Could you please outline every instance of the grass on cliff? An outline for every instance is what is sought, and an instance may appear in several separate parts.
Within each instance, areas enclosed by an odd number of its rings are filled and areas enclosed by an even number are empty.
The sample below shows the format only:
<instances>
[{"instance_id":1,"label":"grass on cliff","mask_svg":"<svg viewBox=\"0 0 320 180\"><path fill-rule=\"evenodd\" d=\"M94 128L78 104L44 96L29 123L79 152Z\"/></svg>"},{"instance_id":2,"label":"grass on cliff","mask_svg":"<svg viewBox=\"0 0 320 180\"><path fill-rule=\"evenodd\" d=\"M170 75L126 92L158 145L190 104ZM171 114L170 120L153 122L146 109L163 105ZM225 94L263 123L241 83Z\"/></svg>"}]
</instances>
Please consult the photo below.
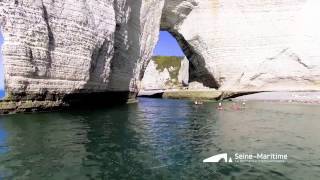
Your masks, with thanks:
<instances>
[{"instance_id":1,"label":"grass on cliff","mask_svg":"<svg viewBox=\"0 0 320 180\"><path fill-rule=\"evenodd\" d=\"M171 80L177 80L178 78L179 71L181 67L181 61L182 61L184 57L176 56L154 56L153 59L154 63L157 65L156 69L161 72L163 72L166 68L169 72Z\"/></svg>"}]
</instances>

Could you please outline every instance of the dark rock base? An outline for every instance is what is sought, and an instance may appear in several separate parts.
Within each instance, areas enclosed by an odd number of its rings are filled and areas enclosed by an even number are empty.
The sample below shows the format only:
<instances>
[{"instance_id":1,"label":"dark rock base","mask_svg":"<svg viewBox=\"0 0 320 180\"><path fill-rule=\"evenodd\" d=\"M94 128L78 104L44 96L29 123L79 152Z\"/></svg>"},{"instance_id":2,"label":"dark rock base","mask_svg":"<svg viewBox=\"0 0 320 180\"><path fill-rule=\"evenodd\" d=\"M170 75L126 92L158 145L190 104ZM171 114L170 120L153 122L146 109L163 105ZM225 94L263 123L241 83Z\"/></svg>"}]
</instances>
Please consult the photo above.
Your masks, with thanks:
<instances>
[{"instance_id":1,"label":"dark rock base","mask_svg":"<svg viewBox=\"0 0 320 180\"><path fill-rule=\"evenodd\" d=\"M113 92L109 91L107 92L81 93L63 94L48 94L50 93L42 94L21 94L23 93L15 94L9 94L4 100L0 101L0 114L10 114L24 112L31 112L52 111L65 109L80 108L90 108L111 106L128 103L136 102L136 92Z\"/></svg>"}]
</instances>

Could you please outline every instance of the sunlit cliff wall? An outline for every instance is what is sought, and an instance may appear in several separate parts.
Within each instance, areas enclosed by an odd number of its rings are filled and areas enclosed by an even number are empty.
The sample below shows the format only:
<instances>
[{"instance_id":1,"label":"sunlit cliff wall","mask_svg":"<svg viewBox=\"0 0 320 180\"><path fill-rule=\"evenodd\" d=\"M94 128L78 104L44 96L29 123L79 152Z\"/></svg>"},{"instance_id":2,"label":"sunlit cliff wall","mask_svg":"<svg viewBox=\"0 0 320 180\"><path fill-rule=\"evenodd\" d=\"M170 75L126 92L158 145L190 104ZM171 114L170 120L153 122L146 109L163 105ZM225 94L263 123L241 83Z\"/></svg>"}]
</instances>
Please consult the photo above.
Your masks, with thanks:
<instances>
[{"instance_id":1,"label":"sunlit cliff wall","mask_svg":"<svg viewBox=\"0 0 320 180\"><path fill-rule=\"evenodd\" d=\"M320 90L320 44L320 27L316 22L320 15L318 9L320 2L316 0L279 0L259 1L237 0L179 0L175 1L166 1L161 23L161 27L170 31L176 36L191 62L191 80L204 82L207 86L217 88L221 90L242 91L267 91L290 90Z\"/></svg>"},{"instance_id":2,"label":"sunlit cliff wall","mask_svg":"<svg viewBox=\"0 0 320 180\"><path fill-rule=\"evenodd\" d=\"M10 96L6 100L17 101L22 99L55 100L63 99L67 95L78 94L77 98L82 98L81 94L90 94L112 92L137 92L146 67L158 38L160 28L170 31L178 40L190 62L190 81L198 81L209 87L222 90L235 91L314 90L320 90L320 50L320 26L316 23L320 16L318 9L320 2L316 0L271 0L267 1L239 0L99 0L85 0L81 1L71 0L1 0L0 5L0 21L1 29L5 37L5 42L2 49L5 67L6 91Z\"/></svg>"}]
</instances>

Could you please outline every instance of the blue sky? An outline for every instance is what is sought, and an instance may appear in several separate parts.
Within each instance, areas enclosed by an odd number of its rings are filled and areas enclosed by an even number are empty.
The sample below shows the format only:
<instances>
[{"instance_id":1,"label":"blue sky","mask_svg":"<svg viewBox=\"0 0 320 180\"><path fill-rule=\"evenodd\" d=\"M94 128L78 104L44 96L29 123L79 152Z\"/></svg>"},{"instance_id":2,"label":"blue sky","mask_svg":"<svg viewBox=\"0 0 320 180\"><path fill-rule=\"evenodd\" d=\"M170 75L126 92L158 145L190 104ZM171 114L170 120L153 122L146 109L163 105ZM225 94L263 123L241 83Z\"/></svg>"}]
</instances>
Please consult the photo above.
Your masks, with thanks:
<instances>
[{"instance_id":1,"label":"blue sky","mask_svg":"<svg viewBox=\"0 0 320 180\"><path fill-rule=\"evenodd\" d=\"M176 40L169 32L165 31L160 31L160 35L158 43L154 51L154 55L171 56L184 56L184 54Z\"/></svg>"},{"instance_id":2,"label":"blue sky","mask_svg":"<svg viewBox=\"0 0 320 180\"><path fill-rule=\"evenodd\" d=\"M0 90L4 89L4 79L3 66L2 51L1 49L0 52ZM0 47L2 47L3 41L3 37L1 31L0 33Z\"/></svg>"},{"instance_id":3,"label":"blue sky","mask_svg":"<svg viewBox=\"0 0 320 180\"><path fill-rule=\"evenodd\" d=\"M171 56L184 56L184 54L181 49L175 38L168 32L166 31L160 31L160 35L158 43L154 51L154 55ZM3 64L2 53L0 50L0 89L4 89L4 81ZM2 45L4 40L1 31L0 34L0 48Z\"/></svg>"}]
</instances>

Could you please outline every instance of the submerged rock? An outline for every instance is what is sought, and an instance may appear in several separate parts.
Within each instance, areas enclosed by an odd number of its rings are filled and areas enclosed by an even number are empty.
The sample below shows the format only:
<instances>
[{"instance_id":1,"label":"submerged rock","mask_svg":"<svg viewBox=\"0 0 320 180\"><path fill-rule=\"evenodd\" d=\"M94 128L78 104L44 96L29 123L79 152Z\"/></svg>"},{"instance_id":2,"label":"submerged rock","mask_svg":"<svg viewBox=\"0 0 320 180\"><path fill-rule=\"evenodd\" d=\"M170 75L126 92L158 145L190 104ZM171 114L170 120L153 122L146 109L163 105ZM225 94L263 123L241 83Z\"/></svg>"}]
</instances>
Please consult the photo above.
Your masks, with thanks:
<instances>
[{"instance_id":1,"label":"submerged rock","mask_svg":"<svg viewBox=\"0 0 320 180\"><path fill-rule=\"evenodd\" d=\"M163 98L174 99L183 99L200 100L219 100L223 93L223 92L216 90L212 89L208 89L206 90L203 89L199 90L170 90L164 91L164 92L162 96Z\"/></svg>"}]
</instances>

